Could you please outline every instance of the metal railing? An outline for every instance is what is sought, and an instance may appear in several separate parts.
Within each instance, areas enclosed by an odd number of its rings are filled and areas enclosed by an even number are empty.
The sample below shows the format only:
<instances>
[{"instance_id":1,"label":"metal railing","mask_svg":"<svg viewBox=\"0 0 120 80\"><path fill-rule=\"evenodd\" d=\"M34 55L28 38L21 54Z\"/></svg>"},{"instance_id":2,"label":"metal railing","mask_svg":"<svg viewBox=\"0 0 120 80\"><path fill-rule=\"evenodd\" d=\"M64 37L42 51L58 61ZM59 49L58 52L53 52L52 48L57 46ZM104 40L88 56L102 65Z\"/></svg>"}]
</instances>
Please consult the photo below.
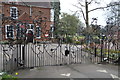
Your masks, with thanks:
<instances>
[{"instance_id":1,"label":"metal railing","mask_svg":"<svg viewBox=\"0 0 120 80\"><path fill-rule=\"evenodd\" d=\"M2 44L0 45L1 49L1 54L0 54L2 58L0 59L2 59L0 65L1 63L1 68L0 68L2 71L9 72L14 72L16 70L23 68L28 68L35 67L46 66L63 65L69 64L84 63L88 61L86 60L88 56L87 57L86 53L82 53L81 45L65 44L48 43L41 43L37 44L29 43L27 44L16 44L12 45L8 44ZM65 53L66 55L66 50L68 50L68 54L66 57Z\"/></svg>"}]
</instances>

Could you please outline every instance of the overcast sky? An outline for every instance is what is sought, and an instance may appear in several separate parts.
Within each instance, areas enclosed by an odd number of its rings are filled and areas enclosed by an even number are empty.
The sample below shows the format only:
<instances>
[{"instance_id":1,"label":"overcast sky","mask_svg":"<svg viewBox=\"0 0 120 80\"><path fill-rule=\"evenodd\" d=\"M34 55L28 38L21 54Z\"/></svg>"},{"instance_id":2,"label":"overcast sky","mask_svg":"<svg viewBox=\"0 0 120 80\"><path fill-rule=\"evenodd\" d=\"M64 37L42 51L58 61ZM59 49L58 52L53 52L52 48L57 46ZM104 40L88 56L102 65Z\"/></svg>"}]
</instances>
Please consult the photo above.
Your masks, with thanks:
<instances>
[{"instance_id":1,"label":"overcast sky","mask_svg":"<svg viewBox=\"0 0 120 80\"><path fill-rule=\"evenodd\" d=\"M74 5L72 4L77 5L78 1L79 0L60 0L61 6L61 12L65 12L71 14L72 14L79 9L77 9L77 8L73 6ZM106 14L104 10L96 10L98 11L91 12L89 15L89 24L91 22L92 18L97 18L98 20L98 25L102 25L105 26L106 24L106 20L105 22L106 18L105 14ZM89 9L92 9L96 7L103 6L104 6L112 1L115 1L113 0L102 0L101 4L100 5L96 5L94 4L89 6ZM82 17L81 15L80 18L82 21L83 23L84 21Z\"/></svg>"}]
</instances>

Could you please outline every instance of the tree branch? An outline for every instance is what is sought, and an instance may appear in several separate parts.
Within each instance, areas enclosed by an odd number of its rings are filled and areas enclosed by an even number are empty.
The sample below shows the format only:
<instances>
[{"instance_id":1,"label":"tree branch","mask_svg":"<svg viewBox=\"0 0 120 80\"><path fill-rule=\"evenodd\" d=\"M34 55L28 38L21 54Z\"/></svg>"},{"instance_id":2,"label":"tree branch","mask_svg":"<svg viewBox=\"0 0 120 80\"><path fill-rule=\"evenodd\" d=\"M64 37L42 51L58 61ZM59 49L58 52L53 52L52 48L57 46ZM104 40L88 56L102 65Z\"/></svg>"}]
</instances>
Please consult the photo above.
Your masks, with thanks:
<instances>
[{"instance_id":1,"label":"tree branch","mask_svg":"<svg viewBox=\"0 0 120 80\"><path fill-rule=\"evenodd\" d=\"M94 0L90 0L92 1L88 2L88 5L92 3Z\"/></svg>"},{"instance_id":2,"label":"tree branch","mask_svg":"<svg viewBox=\"0 0 120 80\"><path fill-rule=\"evenodd\" d=\"M113 5L109 5L104 7L100 7L87 11L90 12L100 9L104 9L112 6L117 6L115 4Z\"/></svg>"},{"instance_id":3,"label":"tree branch","mask_svg":"<svg viewBox=\"0 0 120 80\"><path fill-rule=\"evenodd\" d=\"M83 16L83 18L85 21L86 22L85 14L84 13L81 7L81 12Z\"/></svg>"},{"instance_id":4,"label":"tree branch","mask_svg":"<svg viewBox=\"0 0 120 80\"><path fill-rule=\"evenodd\" d=\"M85 7L85 5L81 4L79 0L78 4L82 7Z\"/></svg>"},{"instance_id":5,"label":"tree branch","mask_svg":"<svg viewBox=\"0 0 120 80\"><path fill-rule=\"evenodd\" d=\"M100 9L104 9L109 7L107 6L105 7L100 7L87 11L90 12Z\"/></svg>"},{"instance_id":6,"label":"tree branch","mask_svg":"<svg viewBox=\"0 0 120 80\"><path fill-rule=\"evenodd\" d=\"M75 5L72 6L74 6L79 9L80 9L80 11L82 14L83 18L85 21L86 22L85 14L84 13L82 8Z\"/></svg>"}]
</instances>

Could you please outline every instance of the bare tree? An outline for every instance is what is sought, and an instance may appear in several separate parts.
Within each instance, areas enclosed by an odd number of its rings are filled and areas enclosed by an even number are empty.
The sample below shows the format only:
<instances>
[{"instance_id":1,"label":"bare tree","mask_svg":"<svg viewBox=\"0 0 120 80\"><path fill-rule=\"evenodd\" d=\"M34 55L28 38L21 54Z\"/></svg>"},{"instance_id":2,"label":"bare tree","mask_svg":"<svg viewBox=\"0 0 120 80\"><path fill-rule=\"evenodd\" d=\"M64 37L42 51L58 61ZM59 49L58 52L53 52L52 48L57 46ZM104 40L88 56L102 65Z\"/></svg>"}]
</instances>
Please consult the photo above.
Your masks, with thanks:
<instances>
[{"instance_id":1,"label":"bare tree","mask_svg":"<svg viewBox=\"0 0 120 80\"><path fill-rule=\"evenodd\" d=\"M79 10L75 12L81 12L84 20L87 28L89 27L89 13L95 11L96 10L103 9L107 8L111 6L114 6L114 3L113 5L109 5L98 7L91 9L88 8L93 5L94 7L94 4L100 4L101 0L78 0L78 5L72 5L78 8ZM84 10L85 8L85 12Z\"/></svg>"},{"instance_id":2,"label":"bare tree","mask_svg":"<svg viewBox=\"0 0 120 80\"><path fill-rule=\"evenodd\" d=\"M109 7L114 6L116 6L114 4L110 5L105 4L107 5L103 6L101 6L93 8L94 9L89 9L90 6L94 6L96 3L97 5L101 4L102 0L78 0L78 5L72 5L74 6L79 9L74 13L79 13L77 12L81 13L85 22L86 27L84 31L84 34L85 32L87 43L89 41L90 42L92 35L91 33L93 33L93 31L96 31L92 29L94 28L90 27L89 22L89 13L97 10L102 10L103 8L103 10ZM98 29L97 28L97 30L98 30Z\"/></svg>"},{"instance_id":3,"label":"bare tree","mask_svg":"<svg viewBox=\"0 0 120 80\"><path fill-rule=\"evenodd\" d=\"M107 26L105 27L107 31L106 31L108 36L109 34L111 37L112 42L114 42L114 47L115 45L116 49L119 49L120 37L119 39L120 25L120 1L115 1L117 2L112 2L108 4L111 5L115 5L108 8L107 9L107 22L106 20ZM117 37L118 38L114 38L115 34Z\"/></svg>"}]
</instances>

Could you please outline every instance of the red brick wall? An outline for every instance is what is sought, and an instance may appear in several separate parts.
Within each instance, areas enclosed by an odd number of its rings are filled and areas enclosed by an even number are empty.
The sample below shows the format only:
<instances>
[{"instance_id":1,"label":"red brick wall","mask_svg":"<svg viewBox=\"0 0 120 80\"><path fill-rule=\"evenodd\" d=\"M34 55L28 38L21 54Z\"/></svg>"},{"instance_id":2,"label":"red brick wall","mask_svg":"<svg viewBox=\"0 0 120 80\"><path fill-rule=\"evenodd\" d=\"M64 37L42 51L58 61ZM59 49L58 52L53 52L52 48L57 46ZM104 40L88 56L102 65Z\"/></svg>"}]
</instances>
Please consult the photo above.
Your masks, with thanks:
<instances>
[{"instance_id":1,"label":"red brick wall","mask_svg":"<svg viewBox=\"0 0 120 80\"><path fill-rule=\"evenodd\" d=\"M36 16L39 17L41 17L44 21L45 19L46 17L46 28L43 28L44 29L43 32L47 32L48 34L48 30L49 32L51 22L50 21L50 15L51 17L50 12L50 8L44 8L32 6L31 9L32 13L31 11L31 18L30 15L30 6L19 5L7 4L2 4L4 5L3 8L3 12L5 17L9 17L10 15L10 7L17 7L18 9L18 20L22 20L21 21L24 22L23 20L29 20L26 22L31 23L32 23ZM45 22L44 24L44 22L41 24L41 27L44 27ZM3 40L5 40L5 33L3 36ZM3 24L3 26L8 24L9 22L5 24ZM3 33L5 30L6 29L3 29ZM45 36L43 35L42 35L43 37ZM24 14L25 13L27 14ZM37 21L37 18L36 19Z\"/></svg>"},{"instance_id":2,"label":"red brick wall","mask_svg":"<svg viewBox=\"0 0 120 80\"><path fill-rule=\"evenodd\" d=\"M10 15L10 7L17 7L18 9L19 16L18 20L25 11L28 15L30 15L30 7L19 5L15 5L5 4L3 8L5 9L3 9L4 11L3 12L6 17L9 17ZM31 12L33 20L37 14L38 15L41 17L47 17L47 20L50 21L50 8L46 8L34 7L35 6L31 7L32 8L32 12ZM40 12L40 11L41 11L42 12ZM40 14L41 13L41 16Z\"/></svg>"}]
</instances>

